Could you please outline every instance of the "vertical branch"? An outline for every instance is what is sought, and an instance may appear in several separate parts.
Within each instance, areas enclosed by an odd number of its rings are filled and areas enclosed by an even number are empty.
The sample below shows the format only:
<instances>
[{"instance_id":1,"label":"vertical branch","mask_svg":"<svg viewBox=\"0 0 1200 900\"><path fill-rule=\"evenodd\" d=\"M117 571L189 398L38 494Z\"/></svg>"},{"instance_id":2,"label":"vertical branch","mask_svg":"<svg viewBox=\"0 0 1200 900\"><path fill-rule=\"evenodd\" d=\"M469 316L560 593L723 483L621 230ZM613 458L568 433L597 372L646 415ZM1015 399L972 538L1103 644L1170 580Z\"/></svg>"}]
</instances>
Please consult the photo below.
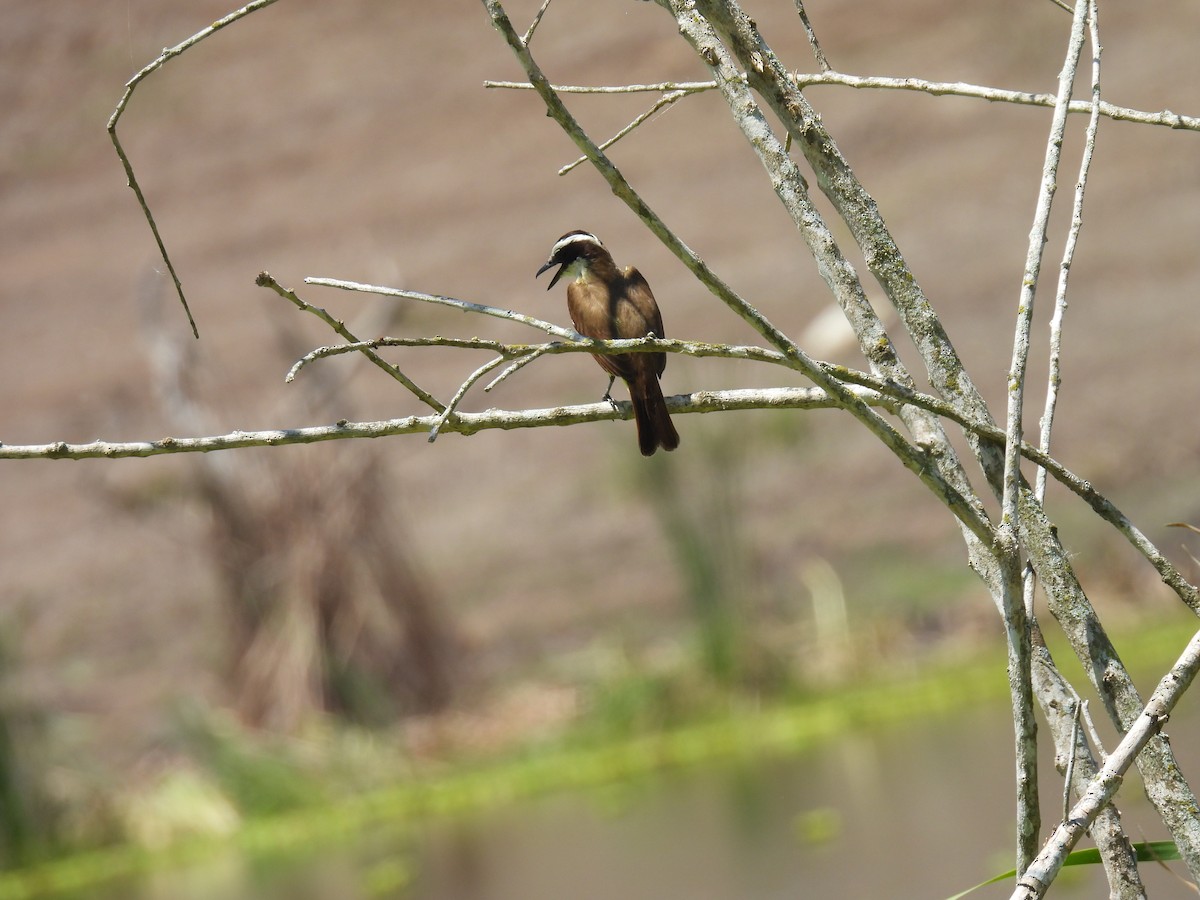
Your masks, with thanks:
<instances>
[{"instance_id":1,"label":"vertical branch","mask_svg":"<svg viewBox=\"0 0 1200 900\"><path fill-rule=\"evenodd\" d=\"M1051 434L1061 380L1061 350L1062 328L1067 305L1066 298L1068 279L1082 223L1082 209L1085 189L1095 146L1100 106L1100 47L1096 0L1091 0L1088 5L1089 38L1092 49L1092 96L1091 109L1074 197L1072 218L1061 261L1054 311L1050 324L1050 347L1046 398L1044 411L1040 423L1039 449L1048 454L1050 449ZM1038 467L1035 494L1039 502L1044 501L1047 479L1047 470Z\"/></svg>"},{"instance_id":2,"label":"vertical branch","mask_svg":"<svg viewBox=\"0 0 1200 900\"><path fill-rule=\"evenodd\" d=\"M1067 55L1059 80L1059 88L1050 131L1020 293L1012 359L1008 381L1008 402L1004 475L1002 537L1005 532L1015 549L1017 543L1016 526L1020 485L1020 447L1023 436L1022 420L1024 392L1035 298L1053 198L1056 190L1057 174L1072 87L1083 43L1088 0L1077 0Z\"/></svg>"},{"instance_id":3,"label":"vertical branch","mask_svg":"<svg viewBox=\"0 0 1200 900\"><path fill-rule=\"evenodd\" d=\"M1011 529L1008 536L1012 544L1006 544L998 535L997 544L1000 549L1000 566L1002 577L1002 604L1007 646L1007 670L1014 728L1016 775L1017 838L1016 869L1019 874L1025 870L1037 852L1041 822L1038 785L1037 735L1031 670L1032 656L1029 619L1026 615L1022 594L1022 578L1019 549Z\"/></svg>"},{"instance_id":4,"label":"vertical branch","mask_svg":"<svg viewBox=\"0 0 1200 900\"><path fill-rule=\"evenodd\" d=\"M1008 385L1008 402L1001 520L996 537L1005 575L1004 614L1008 647L1008 669L1016 737L1018 802L1018 832L1017 873L1022 874L1036 855L1040 814L1038 809L1036 724L1033 707L1029 619L1021 585L1019 519L1023 401L1035 296L1053 198L1071 92L1084 38L1088 0L1077 0L1066 57L1060 78L1022 284Z\"/></svg>"},{"instance_id":5,"label":"vertical branch","mask_svg":"<svg viewBox=\"0 0 1200 900\"><path fill-rule=\"evenodd\" d=\"M1075 249L1082 224L1082 208L1085 189L1095 145L1100 103L1100 46L1096 2L1089 0L1087 14L1092 55L1092 103L1073 204L1072 218L1061 261L1054 311L1050 324L1050 340L1046 400L1040 423L1039 449L1048 454L1061 377L1062 328L1065 316L1067 285ZM1033 566L1029 565L1025 570L1023 605L1028 618L1032 622L1036 575ZM1122 876L1124 882L1131 885L1134 895L1138 895L1139 885L1128 881L1130 868L1136 874L1136 867L1125 866L1115 869L1108 853L1104 855L1110 881L1116 889L1115 877ZM1048 472L1043 466L1037 468L1034 496L1039 504L1044 504ZM1069 797L1072 781L1069 769L1065 789ZM1079 752L1077 748L1071 751L1071 761L1075 760ZM1117 858L1123 859L1125 854L1117 854ZM1086 750L1086 738L1081 744Z\"/></svg>"}]
</instances>

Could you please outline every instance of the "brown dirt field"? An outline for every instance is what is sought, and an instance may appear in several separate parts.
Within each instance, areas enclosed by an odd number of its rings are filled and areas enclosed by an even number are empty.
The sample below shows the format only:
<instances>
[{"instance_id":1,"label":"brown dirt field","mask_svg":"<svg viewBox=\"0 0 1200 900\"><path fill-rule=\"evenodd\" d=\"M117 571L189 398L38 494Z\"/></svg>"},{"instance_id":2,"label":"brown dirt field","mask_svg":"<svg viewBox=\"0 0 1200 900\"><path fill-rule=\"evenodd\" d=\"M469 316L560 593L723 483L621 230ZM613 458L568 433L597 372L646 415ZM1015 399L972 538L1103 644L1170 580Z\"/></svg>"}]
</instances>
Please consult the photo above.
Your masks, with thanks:
<instances>
[{"instance_id":1,"label":"brown dirt field","mask_svg":"<svg viewBox=\"0 0 1200 900\"><path fill-rule=\"evenodd\" d=\"M291 361L274 351L282 318L316 347L332 336L252 281L263 268L297 289L308 274L386 283L506 306L565 322L563 298L532 279L555 237L577 226L600 233L621 263L635 261L656 289L671 336L746 342L754 337L701 290L588 168L555 176L577 154L531 93L483 90L485 78L518 78L519 70L478 3L285 0L210 39L148 80L132 98L121 132L190 298L202 334L195 368L221 431L307 424L279 418L287 394L306 387L282 382ZM7 6L0 31L0 439L7 443L157 438L172 432L154 403L138 312L138 286L160 262L104 128L126 78L157 54L230 10L222 0L63 0ZM19 689L30 702L68 714L96 738L153 734L161 704L184 695L220 699L220 603L203 552L205 515L182 490L187 458L107 462L3 462L0 471L0 623L25 666ZM603 628L670 622L684 607L680 582L652 513L634 494L631 424L388 441L395 487L420 561L474 641L487 671L513 671L590 640ZM1056 449L1174 554L1182 542L1163 522L1200 519L1195 303L1200 233L1200 135L1104 121L1100 134L1072 291ZM1016 301L1050 112L950 98L817 87L808 93L886 217L984 394L1002 403ZM851 586L850 604L887 605L888 597L855 595L856 573L916 549L936 568L964 566L949 518L846 417L818 412L784 446L774 416L678 417L683 446L670 462L700 473L706 436L735 422L747 446L743 528L771 594L800 595L799 570L814 555L829 559ZM814 268L717 95L687 99L614 148L613 157L656 210L727 279L785 329L798 334L830 302ZM1048 1L967 6L950 2L847 4L809 0L808 10L835 67L853 73L906 75L1053 92L1069 19ZM655 4L556 2L534 41L539 61L555 81L591 84L705 78L705 72ZM1119 104L1200 114L1200 4L1149 2L1103 9L1106 97ZM528 369L470 407L568 404L593 400L604 384L590 359L558 357ZM418 410L370 365L342 360L361 369L335 418L389 418ZM666 392L779 382L780 377L726 363L672 360ZM528 337L525 332L439 310L411 309L396 332ZM1039 311L1045 322L1081 140L1083 120L1072 120ZM754 3L754 14L792 66L812 67L790 3ZM1091 584L1099 593L1149 589L1150 579L1108 538ZM602 137L621 127L649 102L644 97L571 99L583 121ZM481 360L445 354L412 360L410 370L445 395ZM349 319L380 299L310 289L303 295ZM1056 497L1068 538L1098 533L1072 501ZM161 314L180 331L187 325L164 287ZM521 0L509 12L525 23L538 3ZM346 442L321 452L356 454L365 447ZM973 586L957 603L988 605Z\"/></svg>"}]
</instances>

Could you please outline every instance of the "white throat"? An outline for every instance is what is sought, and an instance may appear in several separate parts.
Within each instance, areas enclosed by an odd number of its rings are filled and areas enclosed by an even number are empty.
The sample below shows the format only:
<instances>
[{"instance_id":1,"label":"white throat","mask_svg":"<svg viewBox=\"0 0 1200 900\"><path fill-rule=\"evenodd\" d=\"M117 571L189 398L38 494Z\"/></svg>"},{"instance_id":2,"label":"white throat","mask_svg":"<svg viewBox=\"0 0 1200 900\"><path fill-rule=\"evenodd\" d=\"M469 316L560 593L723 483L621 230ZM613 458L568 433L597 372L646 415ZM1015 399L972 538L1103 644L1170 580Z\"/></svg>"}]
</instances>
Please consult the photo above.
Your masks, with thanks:
<instances>
[{"instance_id":1,"label":"white throat","mask_svg":"<svg viewBox=\"0 0 1200 900\"><path fill-rule=\"evenodd\" d=\"M570 281L585 281L589 280L590 268L586 259L581 256L564 266L563 272L563 276Z\"/></svg>"}]
</instances>

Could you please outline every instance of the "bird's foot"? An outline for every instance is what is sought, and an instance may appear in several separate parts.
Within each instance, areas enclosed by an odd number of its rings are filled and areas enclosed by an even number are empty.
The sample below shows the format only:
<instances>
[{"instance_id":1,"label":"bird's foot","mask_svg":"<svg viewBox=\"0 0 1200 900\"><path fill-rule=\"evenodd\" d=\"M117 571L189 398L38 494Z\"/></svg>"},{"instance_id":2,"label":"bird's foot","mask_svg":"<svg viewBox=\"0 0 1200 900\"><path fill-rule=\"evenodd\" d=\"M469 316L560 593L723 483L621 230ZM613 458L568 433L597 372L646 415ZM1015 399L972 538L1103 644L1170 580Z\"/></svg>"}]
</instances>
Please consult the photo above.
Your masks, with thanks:
<instances>
[{"instance_id":1,"label":"bird's foot","mask_svg":"<svg viewBox=\"0 0 1200 900\"><path fill-rule=\"evenodd\" d=\"M618 404L611 395L611 390L615 382L615 376L610 376L610 380L606 389L605 394L601 397L601 402L608 402L612 407L615 410L619 409Z\"/></svg>"}]
</instances>

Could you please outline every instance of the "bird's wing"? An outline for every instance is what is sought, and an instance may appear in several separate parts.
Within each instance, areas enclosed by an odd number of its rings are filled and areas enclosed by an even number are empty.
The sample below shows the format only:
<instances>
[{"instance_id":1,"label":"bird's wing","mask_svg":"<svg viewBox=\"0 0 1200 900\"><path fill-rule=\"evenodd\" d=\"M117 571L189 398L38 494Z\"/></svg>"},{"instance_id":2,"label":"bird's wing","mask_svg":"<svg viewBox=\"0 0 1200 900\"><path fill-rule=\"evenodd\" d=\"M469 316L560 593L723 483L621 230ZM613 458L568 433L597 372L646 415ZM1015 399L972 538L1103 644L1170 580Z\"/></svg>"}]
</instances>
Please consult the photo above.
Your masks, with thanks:
<instances>
[{"instance_id":1,"label":"bird's wing","mask_svg":"<svg viewBox=\"0 0 1200 900\"><path fill-rule=\"evenodd\" d=\"M666 338L661 312L647 281L635 267L629 266L622 272L626 286L626 295L630 304L636 311L636 315L642 320L640 333L644 335L652 333L658 338ZM660 378L665 370L666 360L666 353L653 353L646 356Z\"/></svg>"},{"instance_id":2,"label":"bird's wing","mask_svg":"<svg viewBox=\"0 0 1200 900\"><path fill-rule=\"evenodd\" d=\"M653 332L656 337L661 338L666 337L660 310L647 281L634 266L625 267L623 274L627 287L627 296L645 321L646 334Z\"/></svg>"}]
</instances>

